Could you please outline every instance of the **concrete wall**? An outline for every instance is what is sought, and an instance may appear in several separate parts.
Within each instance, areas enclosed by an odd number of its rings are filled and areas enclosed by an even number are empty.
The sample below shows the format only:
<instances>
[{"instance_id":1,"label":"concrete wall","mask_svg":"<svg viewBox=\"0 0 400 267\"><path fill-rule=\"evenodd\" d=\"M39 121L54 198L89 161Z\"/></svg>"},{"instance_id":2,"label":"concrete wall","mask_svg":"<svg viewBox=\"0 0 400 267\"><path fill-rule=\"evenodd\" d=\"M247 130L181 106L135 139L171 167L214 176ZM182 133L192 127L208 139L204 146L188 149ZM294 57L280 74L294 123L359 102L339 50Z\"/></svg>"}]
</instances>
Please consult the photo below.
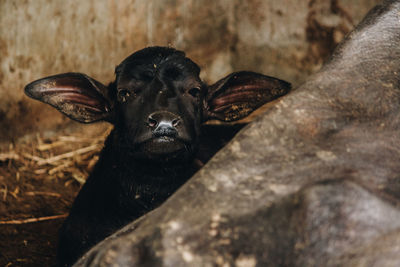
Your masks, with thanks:
<instances>
[{"instance_id":1,"label":"concrete wall","mask_svg":"<svg viewBox=\"0 0 400 267\"><path fill-rule=\"evenodd\" d=\"M0 8L0 141L7 141L25 133L64 126L70 122L49 107L30 100L22 94L24 85L31 81L45 76L68 71L83 72L105 83L112 80L114 68L120 61L133 52L146 46L155 45L172 46L183 50L202 67L202 74L205 79L212 82L233 71L246 69L260 72L287 80L298 85L311 73L318 68L333 48L356 23L379 1L375 0L221 0L217 1L203 0L69 0L51 0L23 1L1 0Z\"/></svg>"}]
</instances>

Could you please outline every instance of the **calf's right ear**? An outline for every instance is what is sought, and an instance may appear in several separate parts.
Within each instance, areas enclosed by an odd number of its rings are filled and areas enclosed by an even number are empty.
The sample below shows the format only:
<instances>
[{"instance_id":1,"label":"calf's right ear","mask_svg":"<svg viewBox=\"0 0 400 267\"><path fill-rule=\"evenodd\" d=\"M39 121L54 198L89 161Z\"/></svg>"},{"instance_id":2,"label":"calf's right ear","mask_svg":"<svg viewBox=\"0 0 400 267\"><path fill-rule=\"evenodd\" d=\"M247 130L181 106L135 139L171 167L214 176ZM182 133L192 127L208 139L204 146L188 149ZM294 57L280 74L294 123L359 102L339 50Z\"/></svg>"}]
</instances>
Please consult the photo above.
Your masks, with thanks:
<instances>
[{"instance_id":1,"label":"calf's right ear","mask_svg":"<svg viewBox=\"0 0 400 267\"><path fill-rule=\"evenodd\" d=\"M284 81L276 78L263 75L258 73L246 71L232 73L214 84L209 86L204 105L204 116L205 120L216 119L227 122L239 120L247 116L256 109L264 104L284 95L290 91L291 87L290 83Z\"/></svg>"},{"instance_id":2,"label":"calf's right ear","mask_svg":"<svg viewBox=\"0 0 400 267\"><path fill-rule=\"evenodd\" d=\"M89 123L102 120L111 122L112 112L112 102L108 96L108 89L106 86L82 73L64 73L40 79L25 86L25 93L30 97L48 104L54 107L62 113L74 120L84 123Z\"/></svg>"}]
</instances>

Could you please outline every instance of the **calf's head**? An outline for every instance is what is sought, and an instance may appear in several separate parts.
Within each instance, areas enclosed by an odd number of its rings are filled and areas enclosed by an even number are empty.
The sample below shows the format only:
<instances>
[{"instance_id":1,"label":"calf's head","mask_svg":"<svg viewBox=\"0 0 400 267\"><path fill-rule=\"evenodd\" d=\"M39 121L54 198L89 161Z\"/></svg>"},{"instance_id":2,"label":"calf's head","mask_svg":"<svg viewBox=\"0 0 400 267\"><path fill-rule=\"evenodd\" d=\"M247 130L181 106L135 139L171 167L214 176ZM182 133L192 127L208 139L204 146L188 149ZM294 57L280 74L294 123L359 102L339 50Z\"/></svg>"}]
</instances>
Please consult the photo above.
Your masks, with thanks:
<instances>
[{"instance_id":1,"label":"calf's head","mask_svg":"<svg viewBox=\"0 0 400 267\"><path fill-rule=\"evenodd\" d=\"M132 54L116 67L116 80L107 86L82 73L66 73L40 79L29 84L25 88L26 95L51 105L72 119L84 123L89 123L104 120L114 124L117 142L121 148L129 149L136 158L156 159L190 158L197 147L201 124L210 119L216 119L228 122L241 119L263 104L287 93L290 89L290 84L278 79L251 72L242 72L232 73L209 87L199 78L200 68L182 52L172 48L160 47L149 47Z\"/></svg>"}]
</instances>

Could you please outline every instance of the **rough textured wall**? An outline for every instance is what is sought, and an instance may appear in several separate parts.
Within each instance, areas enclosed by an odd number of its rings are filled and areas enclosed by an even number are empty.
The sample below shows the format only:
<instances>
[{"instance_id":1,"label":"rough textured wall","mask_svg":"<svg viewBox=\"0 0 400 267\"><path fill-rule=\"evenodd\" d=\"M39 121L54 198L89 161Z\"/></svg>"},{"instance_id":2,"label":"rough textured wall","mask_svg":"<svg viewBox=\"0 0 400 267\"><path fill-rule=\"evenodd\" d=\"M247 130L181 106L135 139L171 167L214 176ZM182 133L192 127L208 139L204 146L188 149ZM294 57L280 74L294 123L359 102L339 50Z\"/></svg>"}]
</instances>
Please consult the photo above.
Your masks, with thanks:
<instances>
[{"instance_id":1,"label":"rough textured wall","mask_svg":"<svg viewBox=\"0 0 400 267\"><path fill-rule=\"evenodd\" d=\"M217 1L199 0L123 0L119 1L107 0L67 1L57 0L23 1L1 0L0 8L0 141L10 140L24 133L28 133L38 129L47 129L65 125L70 122L49 107L28 99L23 93L23 86L30 81L48 75L70 71L83 72L105 83L113 79L114 67L130 53L149 45L170 45L183 50L202 67L205 80L213 81L235 70L247 69L286 79L296 85L303 81L307 75L316 70L332 49L342 38L366 13L370 8L380 1L374 0L224 0Z\"/></svg>"}]
</instances>

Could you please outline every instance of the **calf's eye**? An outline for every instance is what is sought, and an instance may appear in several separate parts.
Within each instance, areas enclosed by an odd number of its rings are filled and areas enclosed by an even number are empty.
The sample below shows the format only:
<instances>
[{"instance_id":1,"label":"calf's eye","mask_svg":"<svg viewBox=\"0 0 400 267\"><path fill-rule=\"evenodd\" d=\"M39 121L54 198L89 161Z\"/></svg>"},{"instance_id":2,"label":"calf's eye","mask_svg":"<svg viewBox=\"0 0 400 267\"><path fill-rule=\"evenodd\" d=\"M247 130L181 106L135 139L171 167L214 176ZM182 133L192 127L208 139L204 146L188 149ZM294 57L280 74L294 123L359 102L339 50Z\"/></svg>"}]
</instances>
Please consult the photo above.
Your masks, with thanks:
<instances>
[{"instance_id":1,"label":"calf's eye","mask_svg":"<svg viewBox=\"0 0 400 267\"><path fill-rule=\"evenodd\" d=\"M130 94L129 90L125 89L121 89L119 90L118 91L118 95L117 93L118 99L118 100L122 102L126 102L128 98L130 95Z\"/></svg>"},{"instance_id":2,"label":"calf's eye","mask_svg":"<svg viewBox=\"0 0 400 267\"><path fill-rule=\"evenodd\" d=\"M194 87L190 89L189 89L188 93L192 96L195 97L199 96L200 92L200 87Z\"/></svg>"}]
</instances>

